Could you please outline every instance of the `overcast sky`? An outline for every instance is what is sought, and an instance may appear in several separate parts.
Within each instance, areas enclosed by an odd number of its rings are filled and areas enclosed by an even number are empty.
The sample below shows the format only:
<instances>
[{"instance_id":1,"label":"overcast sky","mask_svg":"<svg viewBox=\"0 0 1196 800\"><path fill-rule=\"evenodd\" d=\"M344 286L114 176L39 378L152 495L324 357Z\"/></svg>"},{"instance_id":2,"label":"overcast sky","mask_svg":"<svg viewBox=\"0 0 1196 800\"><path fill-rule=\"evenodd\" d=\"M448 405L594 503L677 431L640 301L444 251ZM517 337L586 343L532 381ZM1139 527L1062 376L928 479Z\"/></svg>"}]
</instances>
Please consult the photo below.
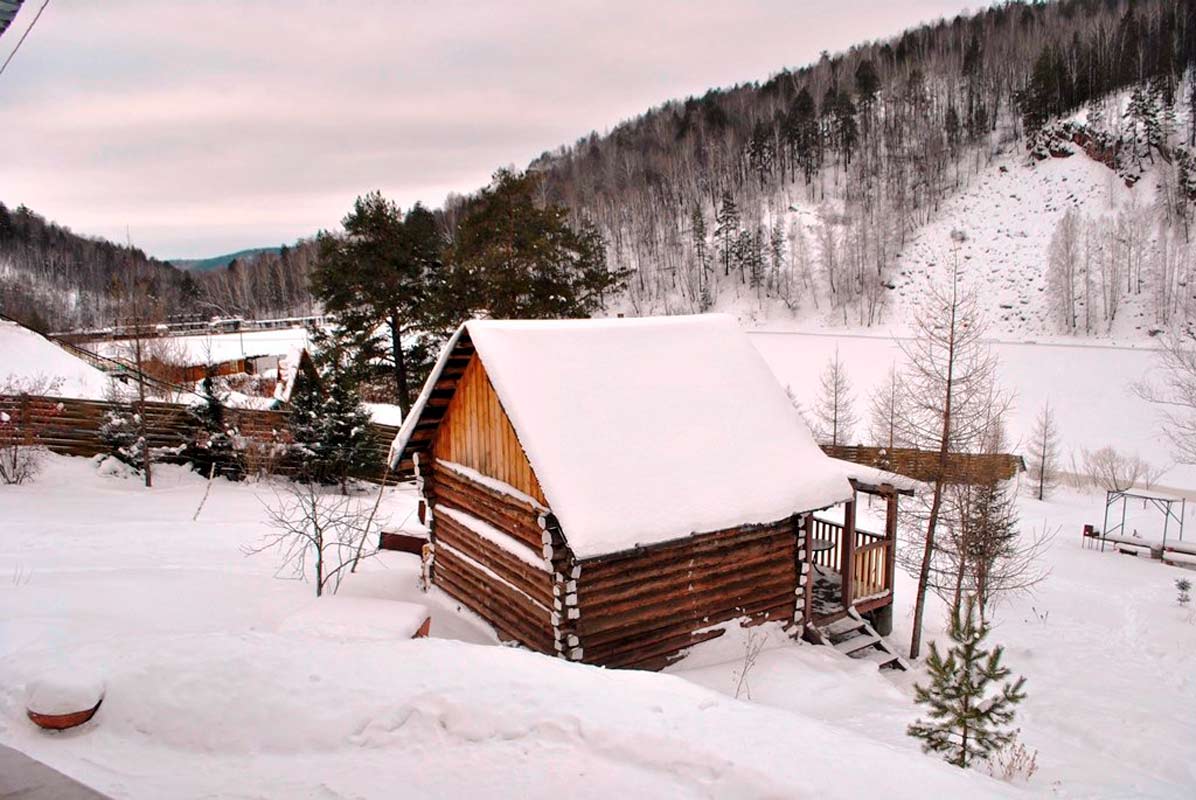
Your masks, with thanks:
<instances>
[{"instance_id":1,"label":"overcast sky","mask_svg":"<svg viewBox=\"0 0 1196 800\"><path fill-rule=\"evenodd\" d=\"M289 241L338 224L357 194L378 188L405 207L418 200L437 207L448 193L474 191L501 165L524 166L539 153L611 126L664 101L739 82L764 79L781 68L809 63L824 49L834 51L978 5L944 0L724 0L720 2L400 2L273 0L53 0L0 81L0 202L23 204L78 232L123 240L128 227L135 244L160 257L202 256ZM8 54L43 0L29 0L0 43L0 60Z\"/></svg>"}]
</instances>

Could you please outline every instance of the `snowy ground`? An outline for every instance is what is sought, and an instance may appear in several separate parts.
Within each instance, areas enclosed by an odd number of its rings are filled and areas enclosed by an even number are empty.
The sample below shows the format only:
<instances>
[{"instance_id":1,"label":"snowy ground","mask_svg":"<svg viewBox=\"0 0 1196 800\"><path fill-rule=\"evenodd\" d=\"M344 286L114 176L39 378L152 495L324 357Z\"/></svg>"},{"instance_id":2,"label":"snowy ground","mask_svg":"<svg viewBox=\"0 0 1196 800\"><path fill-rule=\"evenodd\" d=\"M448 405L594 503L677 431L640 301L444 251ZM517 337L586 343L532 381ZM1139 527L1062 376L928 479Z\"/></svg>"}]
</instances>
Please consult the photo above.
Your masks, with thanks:
<instances>
[{"instance_id":1,"label":"snowy ground","mask_svg":"<svg viewBox=\"0 0 1196 800\"><path fill-rule=\"evenodd\" d=\"M103 398L108 385L107 375L36 333L15 323L0 319L0 386L9 385L9 391L46 390L46 381L57 381L57 393L63 396L86 398Z\"/></svg>"},{"instance_id":2,"label":"snowy ground","mask_svg":"<svg viewBox=\"0 0 1196 800\"><path fill-rule=\"evenodd\" d=\"M163 343L188 364L217 363L241 358L288 354L291 350L308 346L309 336L306 327L297 327L232 333L184 335L160 338L153 341ZM88 348L106 356L125 355L128 346L122 342L96 342L87 344Z\"/></svg>"},{"instance_id":3,"label":"snowy ground","mask_svg":"<svg viewBox=\"0 0 1196 800\"><path fill-rule=\"evenodd\" d=\"M1014 406L1006 424L1012 452L1023 453L1043 404L1049 401L1054 409L1062 453L1068 470L1072 453L1082 463L1081 451L1111 446L1127 454L1137 454L1155 466L1167 470L1159 480L1159 489L1196 497L1196 467L1174 464L1172 446L1160 429L1160 410L1134 394L1132 385L1158 372L1156 352L1146 346L1134 347L1082 341L1038 343L993 340L991 346L1000 360L999 384L1014 395ZM898 339L887 334L860 331L826 332L758 331L749 336L782 384L786 384L805 409L812 409L819 391L819 377L837 347L852 384L856 412L861 421L851 442L867 443L868 395L885 380L890 364L900 367L904 359Z\"/></svg>"},{"instance_id":4,"label":"snowy ground","mask_svg":"<svg viewBox=\"0 0 1196 800\"><path fill-rule=\"evenodd\" d=\"M800 796L851 797L874 794L880 781L886 796L993 796L1011 791L1006 785L923 758L901 731L913 717L908 676L894 679L821 648L796 644L767 627L770 643L735 700L745 635L736 633L702 648L668 675L607 672L506 648L440 596L417 592L415 557L388 553L347 581L320 625L311 624L311 585L275 579L273 557L241 555L262 533L264 485L217 483L198 523L190 522L204 483L182 468L162 467L151 491L128 479L98 475L88 460L52 457L38 483L0 491L0 739L116 797L351 797L416 796L611 796ZM1098 499L1068 495L1053 504L1023 503L1026 525L1063 526L1050 554L1053 573L1038 595L1000 609L996 638L1008 645L1008 664L1027 675L1030 695L1021 718L1025 742L1039 750L1040 773L1027 788L1033 793L1065 797L1191 797L1196 747L1196 621L1174 604L1174 567L1079 548L1078 525L1093 515ZM94 723L67 735L42 735L23 718L24 686L64 666L105 679L108 695ZM388 639L387 626L361 622L389 599L429 605L434 640ZM395 491L384 505L395 526L409 518L412 496ZM896 642L907 636L911 586L899 582ZM932 631L941 625L941 609L933 608ZM325 624L342 612L346 625Z\"/></svg>"}]
</instances>

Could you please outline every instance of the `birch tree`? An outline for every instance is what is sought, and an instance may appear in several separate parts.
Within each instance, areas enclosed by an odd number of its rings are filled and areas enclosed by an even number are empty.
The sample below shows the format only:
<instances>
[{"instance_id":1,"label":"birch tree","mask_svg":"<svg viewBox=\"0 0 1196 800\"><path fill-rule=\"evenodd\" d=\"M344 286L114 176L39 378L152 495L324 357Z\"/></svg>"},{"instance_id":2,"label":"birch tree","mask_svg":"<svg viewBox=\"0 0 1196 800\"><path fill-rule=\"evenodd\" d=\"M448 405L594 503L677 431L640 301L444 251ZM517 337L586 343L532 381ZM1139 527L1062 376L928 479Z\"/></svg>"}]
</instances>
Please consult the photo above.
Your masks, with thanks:
<instances>
[{"instance_id":1,"label":"birch tree","mask_svg":"<svg viewBox=\"0 0 1196 800\"><path fill-rule=\"evenodd\" d=\"M1048 248L1047 287L1052 307L1064 331L1073 334L1077 328L1077 311L1078 277L1082 260L1079 213L1073 208L1068 210L1058 224L1053 234Z\"/></svg>"}]
</instances>

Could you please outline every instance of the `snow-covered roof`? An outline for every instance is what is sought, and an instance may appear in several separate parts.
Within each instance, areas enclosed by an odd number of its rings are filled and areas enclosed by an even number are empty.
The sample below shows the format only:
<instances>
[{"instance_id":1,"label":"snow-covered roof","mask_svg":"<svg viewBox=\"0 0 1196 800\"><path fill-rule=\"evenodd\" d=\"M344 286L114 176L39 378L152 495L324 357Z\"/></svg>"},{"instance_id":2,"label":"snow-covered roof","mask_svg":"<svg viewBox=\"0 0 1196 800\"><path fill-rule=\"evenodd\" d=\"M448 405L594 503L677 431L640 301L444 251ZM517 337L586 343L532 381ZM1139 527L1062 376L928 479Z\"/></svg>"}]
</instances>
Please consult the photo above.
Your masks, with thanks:
<instances>
[{"instance_id":1,"label":"snow-covered roof","mask_svg":"<svg viewBox=\"0 0 1196 800\"><path fill-rule=\"evenodd\" d=\"M861 484L874 487L890 486L899 493L916 493L922 491L927 486L919 481L909 477L870 466L839 459L829 458L831 462L838 466L846 477Z\"/></svg>"},{"instance_id":2,"label":"snow-covered roof","mask_svg":"<svg viewBox=\"0 0 1196 800\"><path fill-rule=\"evenodd\" d=\"M546 497L577 557L587 558L745 524L771 522L797 512L823 507L849 498L852 492L844 471L821 452L785 392L732 317L720 315L653 318L549 321L469 321L452 338L393 444L392 459L399 460L453 347L466 331L517 434Z\"/></svg>"}]
</instances>

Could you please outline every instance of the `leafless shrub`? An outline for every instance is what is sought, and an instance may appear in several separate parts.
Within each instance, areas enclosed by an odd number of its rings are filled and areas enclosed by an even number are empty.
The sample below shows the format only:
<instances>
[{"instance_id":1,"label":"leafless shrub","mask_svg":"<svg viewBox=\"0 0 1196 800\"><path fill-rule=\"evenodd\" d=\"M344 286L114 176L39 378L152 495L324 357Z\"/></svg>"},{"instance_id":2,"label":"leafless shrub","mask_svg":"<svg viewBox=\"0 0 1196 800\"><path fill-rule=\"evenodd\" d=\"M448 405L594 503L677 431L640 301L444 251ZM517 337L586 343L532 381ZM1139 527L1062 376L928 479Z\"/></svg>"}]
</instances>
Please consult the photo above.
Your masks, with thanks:
<instances>
[{"instance_id":1,"label":"leafless shrub","mask_svg":"<svg viewBox=\"0 0 1196 800\"><path fill-rule=\"evenodd\" d=\"M258 545L243 548L246 556L277 549L282 559L276 575L305 581L313 569L316 596L320 597L326 592L333 594L338 590L346 570L352 569L361 557L362 545L377 529L370 520L369 509L363 509L356 498L327 492L314 483L296 482L274 490L273 500L264 502L271 532L262 537Z\"/></svg>"},{"instance_id":2,"label":"leafless shrub","mask_svg":"<svg viewBox=\"0 0 1196 800\"><path fill-rule=\"evenodd\" d=\"M985 761L986 770L990 776L1009 783L1019 782L1028 782L1038 770L1037 759L1038 751L1029 749L1016 739L997 751Z\"/></svg>"},{"instance_id":3,"label":"leafless shrub","mask_svg":"<svg viewBox=\"0 0 1196 800\"><path fill-rule=\"evenodd\" d=\"M1106 446L1095 451L1082 450L1083 471L1090 483L1106 491L1126 491L1142 481L1145 476L1153 475L1157 480L1157 474L1152 466L1136 455L1123 454L1111 447Z\"/></svg>"},{"instance_id":4,"label":"leafless shrub","mask_svg":"<svg viewBox=\"0 0 1196 800\"><path fill-rule=\"evenodd\" d=\"M245 438L241 452L246 476L258 480L274 476L291 450L292 443L287 431L272 430L268 437L254 436Z\"/></svg>"},{"instance_id":5,"label":"leafless shrub","mask_svg":"<svg viewBox=\"0 0 1196 800\"><path fill-rule=\"evenodd\" d=\"M55 394L61 387L63 381L60 377L40 376L24 378L9 374L0 384L0 396L16 397L16 406L12 413L0 411L0 483L12 485L24 483L33 479L40 470L46 449L41 445L40 438L42 424L34 419L36 410L40 415L52 414L61 409L61 404L51 408L35 408L35 404L42 403L36 398Z\"/></svg>"},{"instance_id":6,"label":"leafless shrub","mask_svg":"<svg viewBox=\"0 0 1196 800\"><path fill-rule=\"evenodd\" d=\"M762 634L755 628L747 629L747 634L744 644L744 659L736 673L738 677L734 698L739 699L742 695L751 701L751 692L748 677L756 663L768 640L767 634Z\"/></svg>"}]
</instances>

